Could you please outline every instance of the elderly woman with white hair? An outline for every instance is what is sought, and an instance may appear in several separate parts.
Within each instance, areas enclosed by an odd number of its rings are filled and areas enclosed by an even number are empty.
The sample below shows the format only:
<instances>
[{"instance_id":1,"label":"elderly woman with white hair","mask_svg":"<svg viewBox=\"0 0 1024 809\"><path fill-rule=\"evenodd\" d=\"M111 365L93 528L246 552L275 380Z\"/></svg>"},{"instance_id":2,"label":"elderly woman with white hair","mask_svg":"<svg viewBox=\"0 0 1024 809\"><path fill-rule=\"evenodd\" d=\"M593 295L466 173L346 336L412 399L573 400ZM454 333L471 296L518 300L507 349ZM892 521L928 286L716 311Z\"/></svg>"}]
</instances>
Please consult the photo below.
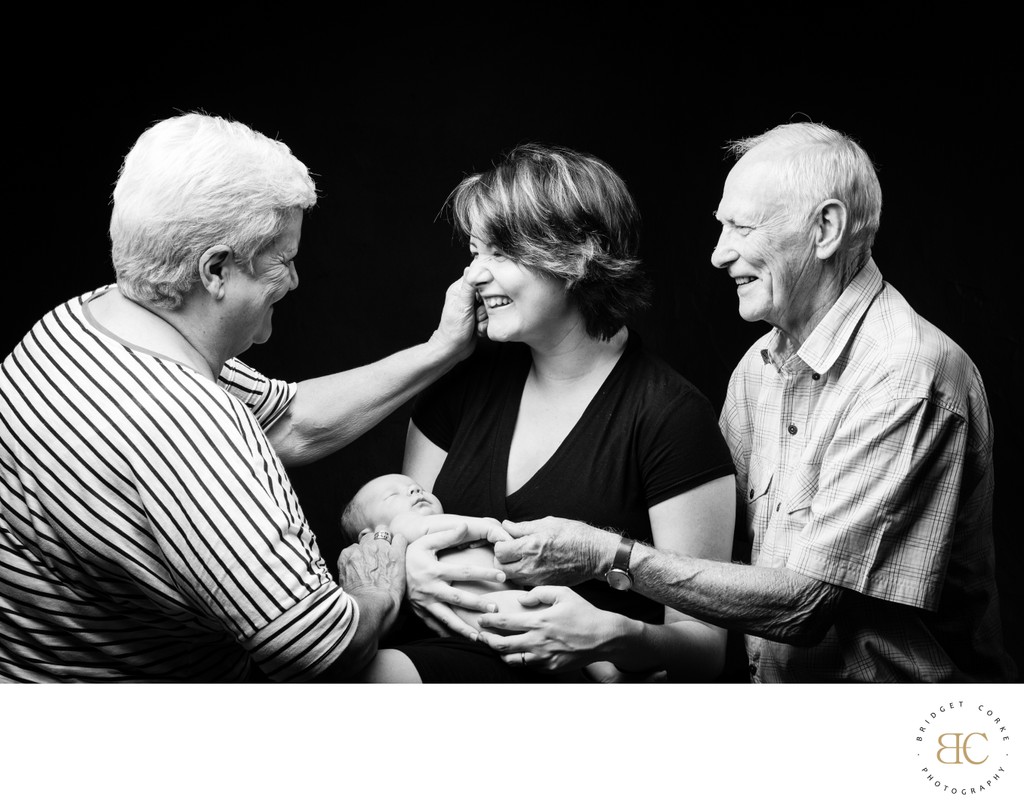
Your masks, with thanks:
<instances>
[{"instance_id":1,"label":"elderly woman with white hair","mask_svg":"<svg viewBox=\"0 0 1024 809\"><path fill-rule=\"evenodd\" d=\"M0 382L0 681L199 681L351 679L365 666L394 619L405 588L403 539L371 536L341 553L337 582L328 571L284 467L316 460L361 435L473 351L477 309L472 286L460 279L450 286L439 325L428 340L371 365L295 384L269 379L236 359L246 349L271 337L273 307L298 283L296 263L304 211L316 203L316 189L305 166L282 144L236 122L195 113L160 121L143 133L125 159L114 193L110 232L117 283L76 297L45 315L3 362Z\"/></svg>"}]
</instances>

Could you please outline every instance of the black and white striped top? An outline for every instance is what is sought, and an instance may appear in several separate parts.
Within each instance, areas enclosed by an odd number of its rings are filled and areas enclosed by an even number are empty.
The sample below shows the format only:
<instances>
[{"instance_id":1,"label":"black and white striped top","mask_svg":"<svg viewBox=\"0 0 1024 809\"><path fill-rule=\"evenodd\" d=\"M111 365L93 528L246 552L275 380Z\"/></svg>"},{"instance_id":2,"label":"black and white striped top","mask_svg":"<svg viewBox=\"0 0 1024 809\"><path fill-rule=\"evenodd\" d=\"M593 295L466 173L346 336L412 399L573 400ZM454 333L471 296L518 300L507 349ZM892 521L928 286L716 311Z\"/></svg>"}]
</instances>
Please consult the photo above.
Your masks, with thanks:
<instances>
[{"instance_id":1,"label":"black and white striped top","mask_svg":"<svg viewBox=\"0 0 1024 809\"><path fill-rule=\"evenodd\" d=\"M104 289L67 302L42 318L0 366L0 681L229 681L244 678L252 660L274 680L301 680L316 675L337 658L353 636L358 618L357 605L331 578L283 466L264 433L294 397L295 385L268 379L235 359L226 364L217 385L177 362L123 343L92 320L83 304Z\"/></svg>"}]
</instances>

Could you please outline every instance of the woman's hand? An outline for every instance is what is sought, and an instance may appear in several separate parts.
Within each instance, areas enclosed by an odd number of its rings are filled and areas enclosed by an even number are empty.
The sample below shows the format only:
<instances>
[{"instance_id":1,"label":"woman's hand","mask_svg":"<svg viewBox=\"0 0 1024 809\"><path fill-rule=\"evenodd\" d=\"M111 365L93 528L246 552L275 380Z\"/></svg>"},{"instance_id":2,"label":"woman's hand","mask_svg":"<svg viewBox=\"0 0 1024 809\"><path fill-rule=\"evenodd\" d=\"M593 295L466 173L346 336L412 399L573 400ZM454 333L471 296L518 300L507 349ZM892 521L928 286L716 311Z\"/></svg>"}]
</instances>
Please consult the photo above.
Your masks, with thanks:
<instances>
[{"instance_id":1,"label":"woman's hand","mask_svg":"<svg viewBox=\"0 0 1024 809\"><path fill-rule=\"evenodd\" d=\"M438 343L446 353L450 353L458 362L472 354L477 335L482 336L486 333L487 323L486 309L477 294L476 289L468 279L469 267L464 269L462 277L451 284L447 290L446 297L439 324L429 341Z\"/></svg>"},{"instance_id":2,"label":"woman's hand","mask_svg":"<svg viewBox=\"0 0 1024 809\"><path fill-rule=\"evenodd\" d=\"M480 626L517 634L501 635L484 631L479 638L501 654L506 663L515 666L534 666L551 671L579 669L595 661L607 659L615 639L625 634L625 617L598 609L568 587L541 585L518 599L524 607L544 606L548 608L522 613L489 613L480 617Z\"/></svg>"},{"instance_id":3,"label":"woman's hand","mask_svg":"<svg viewBox=\"0 0 1024 809\"><path fill-rule=\"evenodd\" d=\"M450 605L484 613L496 610L497 606L486 598L452 586L453 581L505 582L505 574L497 568L446 563L438 559L438 552L465 544L474 538L465 524L458 527L427 534L409 545L406 558L407 584L407 595L416 613L433 629L442 634L457 634L476 641L478 632L457 615ZM500 533L500 526L495 522L495 526Z\"/></svg>"}]
</instances>

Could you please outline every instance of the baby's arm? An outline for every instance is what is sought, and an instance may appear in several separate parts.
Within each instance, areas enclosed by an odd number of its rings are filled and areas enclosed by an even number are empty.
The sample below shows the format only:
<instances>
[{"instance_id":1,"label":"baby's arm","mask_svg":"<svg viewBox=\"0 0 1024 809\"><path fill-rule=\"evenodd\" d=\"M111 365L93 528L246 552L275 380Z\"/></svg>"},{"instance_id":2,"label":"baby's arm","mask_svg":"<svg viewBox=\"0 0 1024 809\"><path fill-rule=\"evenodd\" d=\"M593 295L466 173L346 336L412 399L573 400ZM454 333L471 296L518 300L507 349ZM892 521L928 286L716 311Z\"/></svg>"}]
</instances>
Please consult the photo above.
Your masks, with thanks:
<instances>
[{"instance_id":1,"label":"baby's arm","mask_svg":"<svg viewBox=\"0 0 1024 809\"><path fill-rule=\"evenodd\" d=\"M462 544L439 550L436 556L451 565L496 567L492 548L487 536L493 535L497 538L508 536L497 520L446 514L428 515L405 513L395 517L389 527L392 532L402 534L410 544L428 534L436 534L446 530L468 528L465 539ZM473 587L468 582L462 586L477 593L506 588L495 582L480 582L481 587Z\"/></svg>"},{"instance_id":2,"label":"baby's arm","mask_svg":"<svg viewBox=\"0 0 1024 809\"><path fill-rule=\"evenodd\" d=\"M463 526L467 527L467 545L477 545L501 539L511 539L498 520L491 518L472 517L450 514L438 515L399 515L398 520L405 516L411 517L410 522L415 521L419 530L416 539L428 533L434 533ZM413 537L406 535L407 541L412 541Z\"/></svg>"}]
</instances>

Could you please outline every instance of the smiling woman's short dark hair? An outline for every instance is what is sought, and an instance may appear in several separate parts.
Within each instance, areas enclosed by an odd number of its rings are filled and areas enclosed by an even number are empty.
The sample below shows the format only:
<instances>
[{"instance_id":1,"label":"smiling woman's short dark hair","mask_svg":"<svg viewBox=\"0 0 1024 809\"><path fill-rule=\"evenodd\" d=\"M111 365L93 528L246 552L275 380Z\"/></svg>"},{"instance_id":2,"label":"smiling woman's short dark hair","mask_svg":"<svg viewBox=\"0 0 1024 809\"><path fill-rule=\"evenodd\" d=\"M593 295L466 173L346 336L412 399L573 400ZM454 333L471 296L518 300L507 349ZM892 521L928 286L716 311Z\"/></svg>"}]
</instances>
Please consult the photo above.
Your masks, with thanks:
<instances>
[{"instance_id":1,"label":"smiling woman's short dark hair","mask_svg":"<svg viewBox=\"0 0 1024 809\"><path fill-rule=\"evenodd\" d=\"M620 330L629 316L650 303L651 283L641 268L638 253L640 215L624 180L606 163L592 155L557 146L530 143L516 147L490 170L467 177L452 191L449 201L457 227L467 236L475 235L527 268L563 281L568 295L582 315L589 335L608 340Z\"/></svg>"}]
</instances>

